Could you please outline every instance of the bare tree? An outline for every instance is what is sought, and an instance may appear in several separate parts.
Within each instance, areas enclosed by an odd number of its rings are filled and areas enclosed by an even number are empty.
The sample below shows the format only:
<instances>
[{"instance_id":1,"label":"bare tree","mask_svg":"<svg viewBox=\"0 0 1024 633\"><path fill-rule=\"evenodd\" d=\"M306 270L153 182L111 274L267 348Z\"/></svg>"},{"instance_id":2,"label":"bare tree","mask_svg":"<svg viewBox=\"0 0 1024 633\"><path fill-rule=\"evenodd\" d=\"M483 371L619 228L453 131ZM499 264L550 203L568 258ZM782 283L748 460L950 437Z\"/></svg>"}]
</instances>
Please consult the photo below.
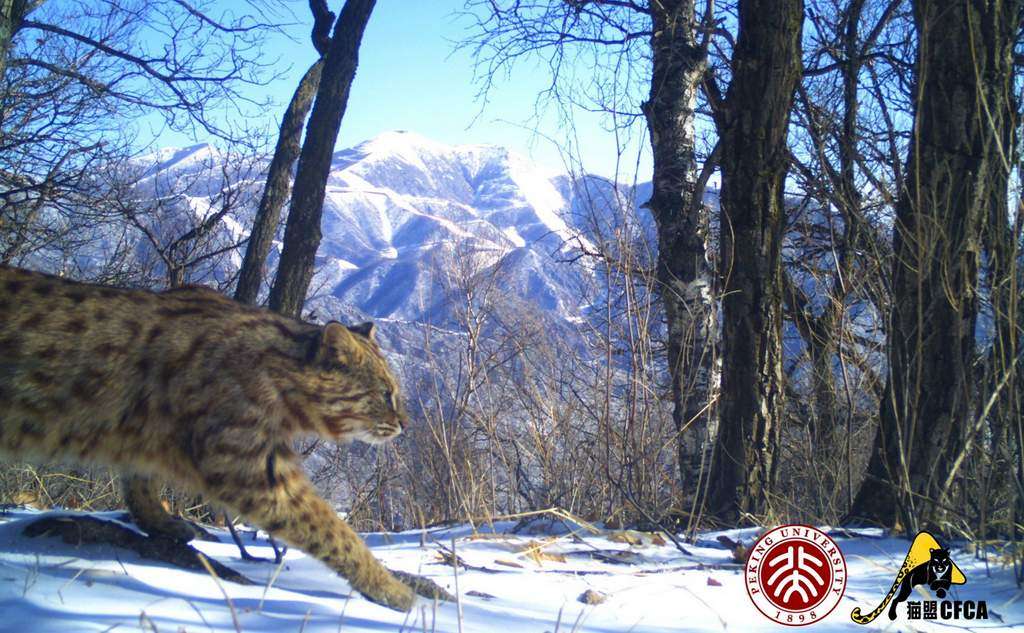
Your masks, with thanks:
<instances>
[{"instance_id":1,"label":"bare tree","mask_svg":"<svg viewBox=\"0 0 1024 633\"><path fill-rule=\"evenodd\" d=\"M801 204L791 204L784 247L784 315L799 335L800 353L787 368L787 428L784 432L782 466L788 500L795 511L809 510L836 523L850 509L866 460L864 446L870 444L882 386L882 368L877 366L885 342L881 316L888 302L887 278L891 255L886 218L891 215L898 166L886 158L903 154L902 129L893 129L889 108L899 108L899 99L878 99L876 77L906 63L912 25L901 0L818 0L809 4L804 46L805 72L797 93L791 129L793 180Z\"/></svg>"},{"instance_id":2,"label":"bare tree","mask_svg":"<svg viewBox=\"0 0 1024 633\"><path fill-rule=\"evenodd\" d=\"M699 88L705 69L713 3L708 3L703 24L698 24L694 0L619 2L600 0L567 3L548 0L533 2L467 2L467 8L475 20L471 41L486 90L497 75L525 56L539 56L548 62L552 83L546 94L570 119L572 106L605 111L618 129L626 130L644 117L653 154L652 195L646 205L657 223L658 260L657 267L658 290L667 324L666 349L677 438L679 476L685 486L700 490L701 461L713 415L717 378L714 367L715 317L708 211L703 204L703 192L713 158L698 177L695 121ZM585 85L576 85L565 70L566 61L580 56L601 70L597 79ZM651 69L639 74L635 68Z\"/></svg>"},{"instance_id":3,"label":"bare tree","mask_svg":"<svg viewBox=\"0 0 1024 633\"><path fill-rule=\"evenodd\" d=\"M789 161L787 134L790 110L802 67L801 42L804 13L803 0L768 1L762 0L740 0L737 38L731 65L732 76L726 95L722 97L712 77L705 82L720 137L722 181L721 266L723 281L722 377L719 426L710 476L709 509L719 518L731 522L768 513L777 464L775 457L780 435L783 392L782 349L782 286L781 249L785 222L784 181Z\"/></svg>"},{"instance_id":4,"label":"bare tree","mask_svg":"<svg viewBox=\"0 0 1024 633\"><path fill-rule=\"evenodd\" d=\"M21 26L21 22L25 16L34 6L26 0L1 0L0 5L0 76L4 75L12 37Z\"/></svg>"},{"instance_id":5,"label":"bare tree","mask_svg":"<svg viewBox=\"0 0 1024 633\"><path fill-rule=\"evenodd\" d=\"M268 35L279 30L273 19L276 4L259 0L246 4L248 11L223 12L204 4L180 0L115 0L101 3L33 2L8 2L11 32L9 42L0 41L9 52L2 77L0 108L0 241L5 242L5 261L14 262L64 239L74 240L74 221L69 219L74 209L102 203L104 193L93 176L137 151L138 121L142 119L180 131L206 133L228 144L244 144L257 135L238 127L234 114L261 106L246 95L245 89L272 80L274 60L263 48Z\"/></svg>"},{"instance_id":6,"label":"bare tree","mask_svg":"<svg viewBox=\"0 0 1024 633\"><path fill-rule=\"evenodd\" d=\"M888 376L881 408L879 429L866 480L854 503L855 514L891 525L898 520L912 532L920 528L943 530L950 516L949 494L955 489L964 454L976 438L977 426L971 423L977 414L976 330L979 301L978 276L982 256L983 228L990 220L1005 225L1006 219L998 209L1004 204L1011 165L1007 152L1018 117L1013 92L1013 50L1020 26L1021 2L1012 0L950 4L931 0L913 2L918 45L915 67L914 131L897 207L894 231L893 298L889 317Z\"/></svg>"},{"instance_id":7,"label":"bare tree","mask_svg":"<svg viewBox=\"0 0 1024 633\"><path fill-rule=\"evenodd\" d=\"M234 281L232 258L245 241L243 236L225 228L229 221L240 227L242 214L255 202L255 191L251 184L260 167L259 156L223 153L207 146L200 149L187 168L155 170L153 165L167 158L167 150L151 155L150 162L138 157L115 169L112 165L102 176L109 194L99 211L106 215L107 224L125 224L134 232L136 265L144 272L132 285L173 288L189 284L213 284L225 289Z\"/></svg>"},{"instance_id":8,"label":"bare tree","mask_svg":"<svg viewBox=\"0 0 1024 633\"><path fill-rule=\"evenodd\" d=\"M328 10L325 0L312 0L310 4L314 19L311 37L314 47L321 56L306 72L301 79L282 118L277 144L267 172L266 182L253 224L235 292L235 299L244 303L253 304L257 301L264 277L264 265L279 223L281 211L291 194L291 171L299 155L303 127L319 86L325 55L330 44L329 34L335 15Z\"/></svg>"},{"instance_id":9,"label":"bare tree","mask_svg":"<svg viewBox=\"0 0 1024 633\"><path fill-rule=\"evenodd\" d=\"M297 316L301 310L312 277L316 253L320 243L322 208L334 148L358 64L358 52L365 28L375 5L375 0L347 0L337 19L325 57L320 81L299 160L284 237L284 244L275 281L272 287L269 300L271 309L289 315Z\"/></svg>"},{"instance_id":10,"label":"bare tree","mask_svg":"<svg viewBox=\"0 0 1024 633\"><path fill-rule=\"evenodd\" d=\"M668 331L666 340L667 360L672 383L673 417L678 435L679 468L683 487L702 491L706 482L698 478L706 473L702 463L712 422L718 379L715 363L716 318L717 312L711 266L710 219L703 203L704 183L713 166L713 160L705 164L701 180L697 175L695 113L699 89L706 70L707 48L710 41L711 4L705 16L705 35L699 45L695 37L696 18L693 0L650 3L652 68L649 99L643 104L653 153L652 196L647 204L658 226L658 280Z\"/></svg>"}]
</instances>

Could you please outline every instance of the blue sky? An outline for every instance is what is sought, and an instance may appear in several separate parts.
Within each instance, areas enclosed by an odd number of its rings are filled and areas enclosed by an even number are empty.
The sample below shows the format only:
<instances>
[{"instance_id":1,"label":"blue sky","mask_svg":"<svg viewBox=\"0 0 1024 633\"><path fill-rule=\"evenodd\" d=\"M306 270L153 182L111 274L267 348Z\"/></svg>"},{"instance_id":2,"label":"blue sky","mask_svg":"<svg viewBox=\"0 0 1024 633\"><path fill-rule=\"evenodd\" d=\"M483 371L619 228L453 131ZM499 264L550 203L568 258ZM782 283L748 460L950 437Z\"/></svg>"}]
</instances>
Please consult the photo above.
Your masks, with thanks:
<instances>
[{"instance_id":1,"label":"blue sky","mask_svg":"<svg viewBox=\"0 0 1024 633\"><path fill-rule=\"evenodd\" d=\"M456 14L463 9L464 0L379 0L364 37L359 65L337 147L347 147L385 131L398 129L411 130L443 143L487 143L503 145L528 156L549 169L562 169L564 164L559 146L522 127L533 125L535 96L550 82L547 69L533 60L523 61L510 78L503 78L484 108L477 96L480 87L473 82L474 68L469 50L456 51L454 43L466 37L468 22ZM278 106L265 115L276 124L302 73L316 58L308 37L311 21L305 1L293 4L297 25L289 30L295 41L280 36L267 50L281 57L281 68L291 68L283 78L264 89L254 91L254 96L272 95ZM615 139L600 116L581 112L574 121L585 170L609 176L616 170ZM549 110L536 125L542 134L562 142L566 134L555 112ZM643 151L640 180L650 178L645 138L630 147L627 170L619 178L631 178L638 150ZM179 144L190 141L166 133L158 140L162 144ZM330 0L331 10L338 11L342 5L341 0Z\"/></svg>"}]
</instances>

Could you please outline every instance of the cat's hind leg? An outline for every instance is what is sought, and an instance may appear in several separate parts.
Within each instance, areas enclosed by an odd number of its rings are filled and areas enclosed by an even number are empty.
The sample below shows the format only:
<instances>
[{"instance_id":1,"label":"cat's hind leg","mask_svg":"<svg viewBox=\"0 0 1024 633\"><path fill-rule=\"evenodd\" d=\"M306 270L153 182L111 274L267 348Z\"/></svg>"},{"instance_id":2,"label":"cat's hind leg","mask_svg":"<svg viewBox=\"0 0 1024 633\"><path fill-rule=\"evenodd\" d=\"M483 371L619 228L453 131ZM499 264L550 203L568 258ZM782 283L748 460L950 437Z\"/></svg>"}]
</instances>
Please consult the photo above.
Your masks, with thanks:
<instances>
[{"instance_id":1,"label":"cat's hind leg","mask_svg":"<svg viewBox=\"0 0 1024 633\"><path fill-rule=\"evenodd\" d=\"M181 518L169 514L164 508L160 500L161 487L158 481L149 476L125 473L122 477L122 488L124 499L137 526L151 537L162 537L184 542L207 536L204 530Z\"/></svg>"}]
</instances>

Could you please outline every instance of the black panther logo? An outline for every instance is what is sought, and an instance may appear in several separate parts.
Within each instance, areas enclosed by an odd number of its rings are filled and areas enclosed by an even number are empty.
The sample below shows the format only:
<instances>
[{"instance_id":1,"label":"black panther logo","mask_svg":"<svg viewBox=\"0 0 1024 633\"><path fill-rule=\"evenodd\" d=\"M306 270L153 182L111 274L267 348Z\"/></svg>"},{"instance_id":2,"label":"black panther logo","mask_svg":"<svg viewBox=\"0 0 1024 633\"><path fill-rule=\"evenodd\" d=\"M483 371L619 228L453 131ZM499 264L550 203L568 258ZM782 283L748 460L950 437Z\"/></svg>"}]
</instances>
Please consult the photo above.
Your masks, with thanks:
<instances>
[{"instance_id":1,"label":"black panther logo","mask_svg":"<svg viewBox=\"0 0 1024 633\"><path fill-rule=\"evenodd\" d=\"M920 532L916 537L889 591L881 603L870 613L862 615L859 607L852 610L851 619L860 624L866 624L876 619L887 606L889 619L895 621L897 605L906 600L916 586L927 585L940 600L945 597L951 585L965 584L966 580L963 574L950 557L949 551L939 545L932 535L926 532Z\"/></svg>"},{"instance_id":2,"label":"black panther logo","mask_svg":"<svg viewBox=\"0 0 1024 633\"><path fill-rule=\"evenodd\" d=\"M888 613L890 620L896 620L896 609L898 604L906 600L911 594L913 587L920 585L928 585L938 598L944 598L951 584L951 573L953 565L946 548L930 549L931 556L928 561L913 568L898 583L899 589L895 599L891 602Z\"/></svg>"}]
</instances>

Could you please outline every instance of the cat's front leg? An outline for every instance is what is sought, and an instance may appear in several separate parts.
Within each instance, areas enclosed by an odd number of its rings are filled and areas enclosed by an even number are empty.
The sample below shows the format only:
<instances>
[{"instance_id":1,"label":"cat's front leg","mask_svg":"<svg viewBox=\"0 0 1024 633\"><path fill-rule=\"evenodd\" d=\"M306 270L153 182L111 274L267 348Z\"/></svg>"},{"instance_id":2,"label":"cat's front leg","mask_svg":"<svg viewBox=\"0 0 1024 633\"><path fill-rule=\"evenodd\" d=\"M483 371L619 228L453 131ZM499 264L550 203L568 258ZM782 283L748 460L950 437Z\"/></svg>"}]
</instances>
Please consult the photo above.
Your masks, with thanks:
<instances>
[{"instance_id":1,"label":"cat's front leg","mask_svg":"<svg viewBox=\"0 0 1024 633\"><path fill-rule=\"evenodd\" d=\"M353 588L372 601L397 610L409 611L412 607L416 597L411 589L393 576L373 555L358 535L316 491L290 450L282 446L275 446L264 453L250 454L243 460L221 451L223 458L206 460L199 465L206 493L237 512L249 522L323 562L349 581ZM239 446L239 441L233 440L222 443L226 446Z\"/></svg>"}]
</instances>

